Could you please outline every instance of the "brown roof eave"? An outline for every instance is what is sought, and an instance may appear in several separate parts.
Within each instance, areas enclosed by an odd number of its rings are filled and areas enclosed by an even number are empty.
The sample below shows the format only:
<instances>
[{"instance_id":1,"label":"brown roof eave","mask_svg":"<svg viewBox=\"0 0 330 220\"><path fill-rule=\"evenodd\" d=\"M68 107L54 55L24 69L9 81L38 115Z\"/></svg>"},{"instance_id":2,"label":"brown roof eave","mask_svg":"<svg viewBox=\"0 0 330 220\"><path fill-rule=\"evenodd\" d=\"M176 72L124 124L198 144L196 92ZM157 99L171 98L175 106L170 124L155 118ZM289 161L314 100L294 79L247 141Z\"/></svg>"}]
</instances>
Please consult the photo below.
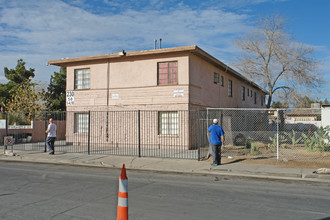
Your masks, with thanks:
<instances>
[{"instance_id":1,"label":"brown roof eave","mask_svg":"<svg viewBox=\"0 0 330 220\"><path fill-rule=\"evenodd\" d=\"M58 66L65 67L72 63L82 62L87 61L92 61L108 59L117 59L121 57L120 55L116 54L107 54L105 55L89 56L85 57L73 58L64 58L57 60L52 60L48 61L48 65L54 65ZM140 51L128 52L126 52L124 57L142 56L146 55L161 54L165 53L186 52L190 52L195 50L197 46L186 46L182 47L169 48L161 49L157 49Z\"/></svg>"}]
</instances>

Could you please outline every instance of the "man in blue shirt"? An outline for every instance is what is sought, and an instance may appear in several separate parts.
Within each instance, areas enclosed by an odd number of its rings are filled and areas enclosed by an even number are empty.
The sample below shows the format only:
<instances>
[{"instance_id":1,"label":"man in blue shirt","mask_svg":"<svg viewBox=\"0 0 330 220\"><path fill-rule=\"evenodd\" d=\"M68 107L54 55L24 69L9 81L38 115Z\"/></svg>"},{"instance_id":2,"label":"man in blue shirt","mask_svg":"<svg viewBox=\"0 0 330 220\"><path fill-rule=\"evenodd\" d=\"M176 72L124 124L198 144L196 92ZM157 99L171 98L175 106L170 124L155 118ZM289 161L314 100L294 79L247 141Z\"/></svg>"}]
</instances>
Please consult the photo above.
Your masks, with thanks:
<instances>
[{"instance_id":1,"label":"man in blue shirt","mask_svg":"<svg viewBox=\"0 0 330 220\"><path fill-rule=\"evenodd\" d=\"M225 133L222 128L218 125L218 121L217 119L213 119L213 124L208 128L208 132L211 132L209 141L212 149L213 162L212 166L217 166L221 164L221 148L222 144L225 144Z\"/></svg>"}]
</instances>

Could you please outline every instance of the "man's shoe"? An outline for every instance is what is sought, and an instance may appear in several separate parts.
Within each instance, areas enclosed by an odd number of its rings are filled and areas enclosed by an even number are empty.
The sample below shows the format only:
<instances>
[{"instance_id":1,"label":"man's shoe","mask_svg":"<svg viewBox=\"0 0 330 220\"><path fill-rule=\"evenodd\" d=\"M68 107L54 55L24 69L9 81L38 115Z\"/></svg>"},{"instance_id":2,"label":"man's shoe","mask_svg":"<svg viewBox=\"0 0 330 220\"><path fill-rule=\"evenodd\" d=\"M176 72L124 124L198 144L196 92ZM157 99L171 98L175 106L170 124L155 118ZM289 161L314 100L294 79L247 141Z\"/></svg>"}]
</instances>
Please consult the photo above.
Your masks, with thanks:
<instances>
[{"instance_id":1,"label":"man's shoe","mask_svg":"<svg viewBox=\"0 0 330 220\"><path fill-rule=\"evenodd\" d=\"M54 152L51 152L48 154L53 155L54 155Z\"/></svg>"}]
</instances>

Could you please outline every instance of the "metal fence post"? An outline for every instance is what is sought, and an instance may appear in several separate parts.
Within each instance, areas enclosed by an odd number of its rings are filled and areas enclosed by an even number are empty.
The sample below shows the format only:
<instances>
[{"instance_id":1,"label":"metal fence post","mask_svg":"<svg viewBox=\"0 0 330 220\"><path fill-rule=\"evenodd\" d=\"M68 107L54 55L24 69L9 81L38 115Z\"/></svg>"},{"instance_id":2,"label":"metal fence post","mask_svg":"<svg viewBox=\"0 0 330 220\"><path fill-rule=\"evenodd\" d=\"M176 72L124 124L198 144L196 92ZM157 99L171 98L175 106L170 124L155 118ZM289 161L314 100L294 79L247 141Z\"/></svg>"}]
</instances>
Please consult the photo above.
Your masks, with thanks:
<instances>
[{"instance_id":1,"label":"metal fence post","mask_svg":"<svg viewBox=\"0 0 330 220\"><path fill-rule=\"evenodd\" d=\"M90 111L88 111L88 155L90 155Z\"/></svg>"},{"instance_id":2,"label":"metal fence post","mask_svg":"<svg viewBox=\"0 0 330 220\"><path fill-rule=\"evenodd\" d=\"M5 128L5 136L8 136L8 112L5 112L6 121Z\"/></svg>"},{"instance_id":3,"label":"metal fence post","mask_svg":"<svg viewBox=\"0 0 330 220\"><path fill-rule=\"evenodd\" d=\"M46 145L47 137L47 133L45 133L45 141L44 148L44 152L47 152L47 143ZM45 129L44 129L46 132L47 128L47 113L45 110Z\"/></svg>"},{"instance_id":4,"label":"metal fence post","mask_svg":"<svg viewBox=\"0 0 330 220\"><path fill-rule=\"evenodd\" d=\"M200 141L200 134L201 136L200 131L200 114L199 116L200 111L198 109L197 112L197 137L198 153L198 160L199 162L201 157L200 155L201 151L200 153L200 144L201 146Z\"/></svg>"},{"instance_id":5,"label":"metal fence post","mask_svg":"<svg viewBox=\"0 0 330 220\"><path fill-rule=\"evenodd\" d=\"M207 108L206 111L206 130L208 129L208 125L209 121L208 123L209 119L209 108Z\"/></svg>"},{"instance_id":6,"label":"metal fence post","mask_svg":"<svg viewBox=\"0 0 330 220\"><path fill-rule=\"evenodd\" d=\"M141 157L141 139L140 124L140 110L138 110L138 157Z\"/></svg>"},{"instance_id":7,"label":"metal fence post","mask_svg":"<svg viewBox=\"0 0 330 220\"><path fill-rule=\"evenodd\" d=\"M277 160L279 160L279 109L276 109L277 113L277 138L276 136L277 140Z\"/></svg>"},{"instance_id":8,"label":"metal fence post","mask_svg":"<svg viewBox=\"0 0 330 220\"><path fill-rule=\"evenodd\" d=\"M4 122L6 123L5 126L5 136L8 136L8 112L5 112L6 121ZM7 145L4 144L4 149L7 150Z\"/></svg>"}]
</instances>

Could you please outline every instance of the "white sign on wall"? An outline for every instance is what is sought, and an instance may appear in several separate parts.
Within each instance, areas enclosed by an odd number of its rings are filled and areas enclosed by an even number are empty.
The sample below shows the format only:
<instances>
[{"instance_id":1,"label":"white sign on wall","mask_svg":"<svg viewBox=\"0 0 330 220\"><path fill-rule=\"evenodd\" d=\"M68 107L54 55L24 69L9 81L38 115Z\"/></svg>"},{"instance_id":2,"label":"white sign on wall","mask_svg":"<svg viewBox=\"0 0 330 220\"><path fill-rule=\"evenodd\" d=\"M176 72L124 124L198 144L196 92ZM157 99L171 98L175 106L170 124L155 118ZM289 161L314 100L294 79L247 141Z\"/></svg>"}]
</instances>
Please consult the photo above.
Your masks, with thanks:
<instances>
[{"instance_id":1,"label":"white sign on wall","mask_svg":"<svg viewBox=\"0 0 330 220\"><path fill-rule=\"evenodd\" d=\"M113 93L112 95L112 99L119 99L119 94L115 94Z\"/></svg>"},{"instance_id":2,"label":"white sign on wall","mask_svg":"<svg viewBox=\"0 0 330 220\"><path fill-rule=\"evenodd\" d=\"M6 119L0 119L0 129L5 129L6 127Z\"/></svg>"},{"instance_id":3,"label":"white sign on wall","mask_svg":"<svg viewBox=\"0 0 330 220\"><path fill-rule=\"evenodd\" d=\"M183 97L184 95L184 89L174 89L173 92L173 97Z\"/></svg>"},{"instance_id":4,"label":"white sign on wall","mask_svg":"<svg viewBox=\"0 0 330 220\"><path fill-rule=\"evenodd\" d=\"M74 91L67 91L66 96L66 104L67 106L74 105Z\"/></svg>"}]
</instances>

